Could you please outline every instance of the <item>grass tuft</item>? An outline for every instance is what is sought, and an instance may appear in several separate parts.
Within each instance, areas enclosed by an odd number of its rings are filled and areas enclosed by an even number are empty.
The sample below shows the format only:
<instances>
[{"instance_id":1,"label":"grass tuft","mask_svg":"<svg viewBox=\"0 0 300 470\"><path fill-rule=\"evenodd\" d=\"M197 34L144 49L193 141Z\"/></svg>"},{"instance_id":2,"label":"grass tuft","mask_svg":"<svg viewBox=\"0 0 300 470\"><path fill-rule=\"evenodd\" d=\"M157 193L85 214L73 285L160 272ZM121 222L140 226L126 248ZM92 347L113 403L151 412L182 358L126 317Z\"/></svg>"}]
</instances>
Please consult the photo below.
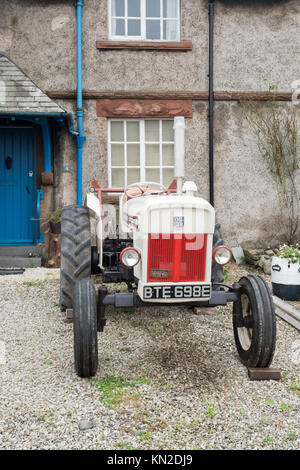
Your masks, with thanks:
<instances>
[{"instance_id":1,"label":"grass tuft","mask_svg":"<svg viewBox=\"0 0 300 470\"><path fill-rule=\"evenodd\" d=\"M98 380L91 380L91 383L101 392L102 396L101 401L108 405L119 405L126 400L127 392L127 388L133 388L139 385L149 384L151 382L149 380L143 377L128 379L118 376L106 376Z\"/></svg>"}]
</instances>

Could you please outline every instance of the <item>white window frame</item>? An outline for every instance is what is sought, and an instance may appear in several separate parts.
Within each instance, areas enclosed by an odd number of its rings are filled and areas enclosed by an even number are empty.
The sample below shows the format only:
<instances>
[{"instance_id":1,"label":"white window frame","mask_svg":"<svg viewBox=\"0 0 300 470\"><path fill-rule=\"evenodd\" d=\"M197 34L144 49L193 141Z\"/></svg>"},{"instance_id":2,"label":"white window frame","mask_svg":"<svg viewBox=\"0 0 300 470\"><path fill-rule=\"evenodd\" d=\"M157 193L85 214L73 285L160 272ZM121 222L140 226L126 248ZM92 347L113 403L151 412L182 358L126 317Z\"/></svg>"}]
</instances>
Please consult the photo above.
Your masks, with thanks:
<instances>
[{"instance_id":1,"label":"white window frame","mask_svg":"<svg viewBox=\"0 0 300 470\"><path fill-rule=\"evenodd\" d=\"M159 118L145 119L113 118L108 120L108 179L109 187L112 187L112 169L120 169L124 170L124 184L126 188L128 184L128 169L140 169L140 182L146 182L146 169L160 169L160 183L163 184L163 169L174 169L175 164L173 159L173 165L163 165L163 145L174 145L174 137L172 141L162 141L162 121L175 121L172 119L163 119ZM139 122L140 138L139 143L140 147L140 165L127 167L127 122ZM150 145L152 144L160 146L160 164L155 166L146 166L146 145ZM159 121L159 142L155 141L153 142L145 140L145 121ZM124 166L112 166L111 151L111 144L124 145ZM120 122L125 123L124 128L124 138L123 142L117 141L111 141L111 122ZM137 144L138 142L128 142L130 143Z\"/></svg>"},{"instance_id":2,"label":"white window frame","mask_svg":"<svg viewBox=\"0 0 300 470\"><path fill-rule=\"evenodd\" d=\"M181 19L180 14L181 10L180 6L181 0L177 0L178 3L177 8L177 18L164 18L163 13L163 1L161 1L161 10L160 17L146 17L146 0L141 0L141 17L128 17L127 4L127 0L125 0L125 16L123 17L112 16L112 0L108 0L109 6L108 11L109 33L109 39L119 41L134 41L157 42L179 42L181 34L180 28L181 24ZM163 39L163 23L164 19L172 20L177 21L178 33L177 39L173 40L167 39ZM161 39L146 39L146 20L160 20L160 31ZM128 36L127 25L127 19L138 19L141 19L141 36ZM125 19L125 35L121 36L115 35L112 34L112 19Z\"/></svg>"}]
</instances>

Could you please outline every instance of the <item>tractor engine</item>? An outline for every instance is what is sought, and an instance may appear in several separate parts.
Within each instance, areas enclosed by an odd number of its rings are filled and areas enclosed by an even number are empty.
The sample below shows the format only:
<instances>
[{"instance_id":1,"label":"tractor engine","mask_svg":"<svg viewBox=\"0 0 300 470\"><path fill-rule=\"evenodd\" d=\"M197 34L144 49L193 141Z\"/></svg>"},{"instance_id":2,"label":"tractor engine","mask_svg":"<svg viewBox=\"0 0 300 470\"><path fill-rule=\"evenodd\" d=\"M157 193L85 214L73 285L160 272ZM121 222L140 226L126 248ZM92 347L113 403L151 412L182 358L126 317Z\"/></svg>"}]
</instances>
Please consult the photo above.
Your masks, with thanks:
<instances>
[{"instance_id":1,"label":"tractor engine","mask_svg":"<svg viewBox=\"0 0 300 470\"><path fill-rule=\"evenodd\" d=\"M120 206L120 220L123 232L131 233L132 241L132 247L126 247L120 254L120 262L128 269L132 269L140 298L146 302L158 302L163 300L167 302L186 301L202 298L206 300L210 298L211 288L211 272L212 244L215 222L215 215L214 210L208 202L201 198L193 196L197 189L193 182L186 182L183 187L183 195L162 193L162 189L156 188L154 183L138 186L134 185L121 197Z\"/></svg>"}]
</instances>

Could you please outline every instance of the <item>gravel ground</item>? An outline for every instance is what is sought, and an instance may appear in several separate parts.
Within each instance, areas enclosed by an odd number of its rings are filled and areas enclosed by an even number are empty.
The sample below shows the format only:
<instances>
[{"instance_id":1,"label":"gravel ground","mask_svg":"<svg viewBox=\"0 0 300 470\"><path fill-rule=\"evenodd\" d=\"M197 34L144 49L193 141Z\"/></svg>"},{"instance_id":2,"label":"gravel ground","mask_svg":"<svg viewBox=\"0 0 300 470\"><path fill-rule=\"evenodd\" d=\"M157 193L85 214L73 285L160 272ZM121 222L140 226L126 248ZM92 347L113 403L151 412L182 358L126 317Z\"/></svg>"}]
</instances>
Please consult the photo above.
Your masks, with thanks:
<instances>
[{"instance_id":1,"label":"gravel ground","mask_svg":"<svg viewBox=\"0 0 300 470\"><path fill-rule=\"evenodd\" d=\"M279 382L251 382L237 356L232 333L230 307L214 309L209 314L193 315L192 310L180 308L125 309L119 312L109 310L106 330L99 337L100 368L94 380L79 379L74 373L72 324L64 323L58 304L59 282L59 270L29 269L22 276L0 276L0 349L6 348L6 363L0 366L0 449L263 449L300 449L299 410L300 387L299 376L299 361L300 339L297 331L279 319L277 349L273 365L282 369L284 378ZM227 275L229 281L237 279L247 271L245 267L229 268ZM80 431L83 424L93 428Z\"/></svg>"}]
</instances>

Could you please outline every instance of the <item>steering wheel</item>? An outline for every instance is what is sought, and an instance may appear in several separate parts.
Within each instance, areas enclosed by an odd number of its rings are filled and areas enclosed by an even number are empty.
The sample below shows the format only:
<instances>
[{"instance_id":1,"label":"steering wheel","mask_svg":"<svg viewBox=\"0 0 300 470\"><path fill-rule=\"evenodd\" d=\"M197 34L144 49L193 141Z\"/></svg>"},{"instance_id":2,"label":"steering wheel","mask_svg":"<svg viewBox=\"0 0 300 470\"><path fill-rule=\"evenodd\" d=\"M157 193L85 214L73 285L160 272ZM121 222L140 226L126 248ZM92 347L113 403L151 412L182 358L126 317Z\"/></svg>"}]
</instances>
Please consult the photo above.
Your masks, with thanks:
<instances>
[{"instance_id":1,"label":"steering wheel","mask_svg":"<svg viewBox=\"0 0 300 470\"><path fill-rule=\"evenodd\" d=\"M142 183L134 183L130 185L125 189L125 193L128 199L131 199L143 196L156 195L162 195L168 192L165 186L159 183L153 182L144 182ZM159 189L155 189L156 186Z\"/></svg>"}]
</instances>

